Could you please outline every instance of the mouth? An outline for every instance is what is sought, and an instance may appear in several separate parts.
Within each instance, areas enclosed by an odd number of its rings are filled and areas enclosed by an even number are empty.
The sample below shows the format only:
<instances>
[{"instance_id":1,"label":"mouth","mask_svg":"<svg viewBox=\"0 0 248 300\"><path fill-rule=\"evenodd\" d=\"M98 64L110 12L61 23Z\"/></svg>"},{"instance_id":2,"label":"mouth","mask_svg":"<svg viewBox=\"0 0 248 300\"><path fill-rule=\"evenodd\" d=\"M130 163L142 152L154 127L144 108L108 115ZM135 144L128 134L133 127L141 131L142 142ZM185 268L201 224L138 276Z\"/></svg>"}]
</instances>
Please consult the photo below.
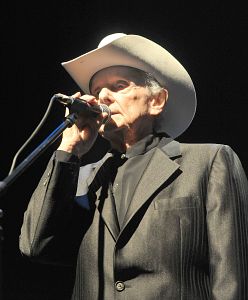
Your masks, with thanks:
<instances>
[{"instance_id":1,"label":"mouth","mask_svg":"<svg viewBox=\"0 0 248 300\"><path fill-rule=\"evenodd\" d=\"M119 113L115 111L111 111L111 116L118 114L119 114Z\"/></svg>"},{"instance_id":2,"label":"mouth","mask_svg":"<svg viewBox=\"0 0 248 300\"><path fill-rule=\"evenodd\" d=\"M109 107L110 110L112 114L120 114L120 110L117 110L119 109L112 107L114 108Z\"/></svg>"},{"instance_id":3,"label":"mouth","mask_svg":"<svg viewBox=\"0 0 248 300\"><path fill-rule=\"evenodd\" d=\"M114 115L120 113L116 110L117 109L112 106L111 108L111 104L108 108L110 109L111 115Z\"/></svg>"}]
</instances>

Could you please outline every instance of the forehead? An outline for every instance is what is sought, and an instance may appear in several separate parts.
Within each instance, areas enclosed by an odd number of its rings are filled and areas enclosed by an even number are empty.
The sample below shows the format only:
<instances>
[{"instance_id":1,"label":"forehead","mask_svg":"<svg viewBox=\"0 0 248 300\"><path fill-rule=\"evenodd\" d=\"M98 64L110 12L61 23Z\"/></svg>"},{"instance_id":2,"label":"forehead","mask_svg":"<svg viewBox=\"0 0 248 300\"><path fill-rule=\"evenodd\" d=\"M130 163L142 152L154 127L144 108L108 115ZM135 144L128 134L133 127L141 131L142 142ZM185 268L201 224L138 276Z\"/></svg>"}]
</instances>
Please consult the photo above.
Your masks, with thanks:
<instances>
[{"instance_id":1,"label":"forehead","mask_svg":"<svg viewBox=\"0 0 248 300\"><path fill-rule=\"evenodd\" d=\"M120 77L132 81L136 82L134 83L144 84L145 77L145 73L142 71L138 69L127 66L112 66L103 69L94 74L91 79L89 84L90 88L96 83L103 80L106 81L113 79L113 80Z\"/></svg>"}]
</instances>

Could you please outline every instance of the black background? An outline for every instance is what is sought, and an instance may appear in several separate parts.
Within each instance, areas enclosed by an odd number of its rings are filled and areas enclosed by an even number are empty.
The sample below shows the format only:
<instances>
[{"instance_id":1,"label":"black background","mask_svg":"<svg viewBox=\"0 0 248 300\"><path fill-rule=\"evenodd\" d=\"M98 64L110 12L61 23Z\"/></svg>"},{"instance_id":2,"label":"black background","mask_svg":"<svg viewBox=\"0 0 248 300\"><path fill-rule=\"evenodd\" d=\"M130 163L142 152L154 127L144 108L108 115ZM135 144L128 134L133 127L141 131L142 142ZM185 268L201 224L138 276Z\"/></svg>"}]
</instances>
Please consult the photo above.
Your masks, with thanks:
<instances>
[{"instance_id":1,"label":"black background","mask_svg":"<svg viewBox=\"0 0 248 300\"><path fill-rule=\"evenodd\" d=\"M20 1L15 4L2 2L0 23L1 31L0 39L1 43L1 115L0 180L6 178L14 155L34 130L44 115L52 96L59 92L70 95L79 89L63 68L61 62L71 59L95 48L101 39L108 34L119 32L142 35L164 46L183 64L191 76L197 92L198 104L196 117L186 132L177 139L181 142L202 143L220 143L230 145L238 155L247 174L248 164L246 155L247 123L247 100L248 96L247 81L247 38L248 30L247 11L241 2L229 4L224 1L201 2L175 1L153 1L149 2L133 1L60 1L38 1L28 4ZM18 241L23 215L31 195L43 171L50 156L59 143L59 138L10 186L0 200L4 215L2 222L4 242L0 243L3 260L1 268L3 276L2 292L5 300L68 299L73 275L70 269L60 267L39 265L29 262L20 255L18 248ZM63 120L64 109L59 105L55 105L44 126L18 159L19 164Z\"/></svg>"}]
</instances>

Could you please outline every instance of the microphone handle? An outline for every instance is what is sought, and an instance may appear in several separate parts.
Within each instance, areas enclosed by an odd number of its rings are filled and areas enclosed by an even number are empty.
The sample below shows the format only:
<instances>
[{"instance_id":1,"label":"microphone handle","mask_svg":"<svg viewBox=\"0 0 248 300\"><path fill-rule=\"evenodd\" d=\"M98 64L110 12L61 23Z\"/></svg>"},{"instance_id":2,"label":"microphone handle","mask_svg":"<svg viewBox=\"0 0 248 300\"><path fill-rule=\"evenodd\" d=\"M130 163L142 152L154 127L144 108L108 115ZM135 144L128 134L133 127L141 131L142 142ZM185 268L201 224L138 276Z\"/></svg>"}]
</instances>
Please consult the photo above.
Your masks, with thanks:
<instances>
[{"instance_id":1,"label":"microphone handle","mask_svg":"<svg viewBox=\"0 0 248 300\"><path fill-rule=\"evenodd\" d=\"M97 105L94 106L89 104L87 101L79 98L76 98L59 93L54 95L53 98L65 106L69 108L70 113L78 113L83 114L88 117L95 117L98 115L97 114L101 113L106 110Z\"/></svg>"},{"instance_id":2,"label":"microphone handle","mask_svg":"<svg viewBox=\"0 0 248 300\"><path fill-rule=\"evenodd\" d=\"M87 101L81 99L73 98L73 99L72 103L68 105L68 106L70 113L78 113L82 114L86 117L95 117L99 114L103 112L102 111L99 107L99 106L94 105L94 106L89 104Z\"/></svg>"},{"instance_id":3,"label":"microphone handle","mask_svg":"<svg viewBox=\"0 0 248 300\"><path fill-rule=\"evenodd\" d=\"M103 123L104 124L105 124L110 120L111 116L111 111L108 106L104 104L98 105L91 105L85 100L74 98L71 99L73 100L69 106L68 104L70 113L79 113L85 117L91 117L96 118L97 116L98 115L102 113L107 113L107 117L104 118Z\"/></svg>"},{"instance_id":4,"label":"microphone handle","mask_svg":"<svg viewBox=\"0 0 248 300\"><path fill-rule=\"evenodd\" d=\"M85 117L95 117L99 114L106 112L109 115L104 119L104 123L106 123L111 117L111 111L108 106L104 104L98 105L91 105L85 100L78 98L70 97L59 93L54 95L53 98L69 108L70 113L78 113L82 114L82 112Z\"/></svg>"}]
</instances>

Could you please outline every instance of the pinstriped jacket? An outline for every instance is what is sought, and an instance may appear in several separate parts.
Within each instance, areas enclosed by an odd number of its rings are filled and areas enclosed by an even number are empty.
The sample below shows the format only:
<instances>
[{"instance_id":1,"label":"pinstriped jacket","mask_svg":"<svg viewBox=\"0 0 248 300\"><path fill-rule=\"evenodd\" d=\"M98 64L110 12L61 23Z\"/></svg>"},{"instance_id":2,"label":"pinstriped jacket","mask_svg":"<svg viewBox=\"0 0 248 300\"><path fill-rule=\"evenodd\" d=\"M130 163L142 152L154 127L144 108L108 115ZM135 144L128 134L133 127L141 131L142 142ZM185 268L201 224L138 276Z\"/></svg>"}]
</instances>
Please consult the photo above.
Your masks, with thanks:
<instances>
[{"instance_id":1,"label":"pinstriped jacket","mask_svg":"<svg viewBox=\"0 0 248 300\"><path fill-rule=\"evenodd\" d=\"M214 144L181 144L168 138L157 147L149 151L145 155L147 162L134 193L121 228L119 226L113 201L109 188L107 168L108 154L103 160L89 175L87 182L88 191L86 195L87 205L80 206L74 201L77 189L78 176L80 167L78 163L58 161L55 154L51 159L43 176L30 201L24 216L20 237L20 249L23 254L35 260L48 263L69 264L76 262L76 274L72 299L97 300L202 300L208 299L225 300L248 300L248 187L247 179L239 159L230 146Z\"/></svg>"}]
</instances>

